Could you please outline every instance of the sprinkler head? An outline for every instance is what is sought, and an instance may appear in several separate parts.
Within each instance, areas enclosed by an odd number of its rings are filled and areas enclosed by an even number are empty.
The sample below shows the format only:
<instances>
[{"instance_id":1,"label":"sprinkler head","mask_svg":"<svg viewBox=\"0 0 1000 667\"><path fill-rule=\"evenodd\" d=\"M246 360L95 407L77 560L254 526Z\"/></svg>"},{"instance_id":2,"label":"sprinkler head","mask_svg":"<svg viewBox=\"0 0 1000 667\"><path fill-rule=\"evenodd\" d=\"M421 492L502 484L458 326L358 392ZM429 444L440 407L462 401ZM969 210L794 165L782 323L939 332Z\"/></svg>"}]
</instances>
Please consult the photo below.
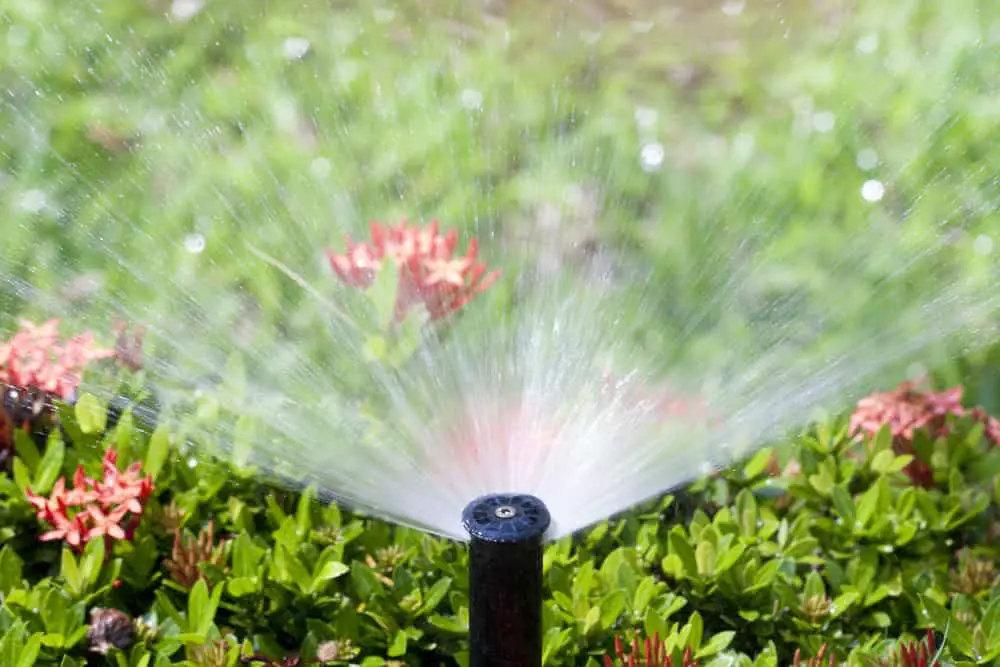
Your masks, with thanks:
<instances>
[{"instance_id":1,"label":"sprinkler head","mask_svg":"<svg viewBox=\"0 0 1000 667\"><path fill-rule=\"evenodd\" d=\"M549 511L537 497L524 494L493 494L474 499L463 511L463 525L471 536L469 569L470 581L470 667L540 667L542 652L542 557L544 546L544 535L551 521Z\"/></svg>"},{"instance_id":2,"label":"sprinkler head","mask_svg":"<svg viewBox=\"0 0 1000 667\"><path fill-rule=\"evenodd\" d=\"M542 501L535 497L527 494L494 494L480 497L471 502L463 512L463 524L473 540L482 540L490 542L523 542L540 538L548 528L551 520L549 513Z\"/></svg>"}]
</instances>

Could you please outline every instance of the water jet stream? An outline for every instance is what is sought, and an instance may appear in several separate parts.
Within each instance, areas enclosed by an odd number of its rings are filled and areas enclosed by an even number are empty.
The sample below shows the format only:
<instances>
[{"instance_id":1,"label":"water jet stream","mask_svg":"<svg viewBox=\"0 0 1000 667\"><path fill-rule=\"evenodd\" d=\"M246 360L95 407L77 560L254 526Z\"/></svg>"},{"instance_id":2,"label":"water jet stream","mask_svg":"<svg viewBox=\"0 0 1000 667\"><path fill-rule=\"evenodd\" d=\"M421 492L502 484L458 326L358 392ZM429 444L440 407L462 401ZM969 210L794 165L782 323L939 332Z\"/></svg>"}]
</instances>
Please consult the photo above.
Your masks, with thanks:
<instances>
[{"instance_id":1,"label":"water jet stream","mask_svg":"<svg viewBox=\"0 0 1000 667\"><path fill-rule=\"evenodd\" d=\"M877 387L891 387L917 363L933 367L998 341L1000 268L993 259L999 191L985 138L970 139L967 154L951 148L959 128L975 138L991 98L976 81L992 67L979 23L955 11L897 6L867 0L830 23L781 8L765 8L759 23L700 8L690 19L729 39L700 43L673 17L640 34L632 18L538 33L534 13L496 17L461 15L476 38L453 44L439 37L454 28L454 9L421 8L416 22L405 14L326 13L302 3L283 4L281 18L237 17L246 34L230 35L233 17L209 2L190 23L146 16L156 48L135 45L141 26L122 26L85 1L69 9L41 0L52 11L50 24L17 15L21 54L2 64L8 94L2 98L4 238L0 250L0 293L7 312L54 316L101 331L117 316L148 325L148 370L187 448L224 455L282 486L315 485L322 494L380 517L466 542L459 516L470 499L493 493L527 493L544 499L552 520L544 539L558 539L717 468ZM369 216L393 222L403 215L432 218L482 240L482 254L505 278L470 303L448 329L422 322L413 355L379 359L370 334L378 313L333 274L322 250L342 251L341 234L361 238ZM94 95L65 104L47 62L89 63L102 55L109 60L80 86ZM702 84L681 81L677 54L664 52L660 69L630 49L673 43L661 29L694 48L719 45L705 61L681 61ZM99 126L128 138L123 149L69 141ZM290 59L281 43L310 36L308 54ZM761 40L757 31L773 23L776 39ZM111 398L96 382L83 389Z\"/></svg>"}]
</instances>

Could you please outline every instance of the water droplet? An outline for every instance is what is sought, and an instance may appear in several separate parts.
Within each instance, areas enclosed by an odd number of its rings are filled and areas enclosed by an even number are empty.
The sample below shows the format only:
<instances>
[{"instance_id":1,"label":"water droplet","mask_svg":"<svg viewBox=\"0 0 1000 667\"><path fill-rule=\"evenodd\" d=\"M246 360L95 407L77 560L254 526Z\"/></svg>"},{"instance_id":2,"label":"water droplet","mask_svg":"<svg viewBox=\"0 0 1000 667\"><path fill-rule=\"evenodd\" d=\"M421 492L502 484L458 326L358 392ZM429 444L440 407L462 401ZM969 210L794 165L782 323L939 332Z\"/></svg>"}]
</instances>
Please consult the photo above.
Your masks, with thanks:
<instances>
[{"instance_id":1,"label":"water droplet","mask_svg":"<svg viewBox=\"0 0 1000 667\"><path fill-rule=\"evenodd\" d=\"M192 233L185 236L183 243L185 250L193 254L201 253L205 248L206 243L203 235L198 233Z\"/></svg>"},{"instance_id":2,"label":"water droplet","mask_svg":"<svg viewBox=\"0 0 1000 667\"><path fill-rule=\"evenodd\" d=\"M192 457L187 460L187 464L189 468L193 468L197 467L198 463L197 459L193 457Z\"/></svg>"},{"instance_id":3,"label":"water droplet","mask_svg":"<svg viewBox=\"0 0 1000 667\"><path fill-rule=\"evenodd\" d=\"M477 111L482 108L483 100L483 94L477 90L468 88L463 90L460 95L460 103L463 108L473 111Z\"/></svg>"},{"instance_id":4,"label":"water droplet","mask_svg":"<svg viewBox=\"0 0 1000 667\"><path fill-rule=\"evenodd\" d=\"M856 50L861 53L870 54L874 52L878 48L879 42L879 38L877 33L871 33L858 39L855 46Z\"/></svg>"},{"instance_id":5,"label":"water droplet","mask_svg":"<svg viewBox=\"0 0 1000 667\"><path fill-rule=\"evenodd\" d=\"M883 545L879 547L879 551L883 553L890 554L894 552L894 547L891 545Z\"/></svg>"},{"instance_id":6,"label":"water droplet","mask_svg":"<svg viewBox=\"0 0 1000 667\"><path fill-rule=\"evenodd\" d=\"M812 120L813 127L817 132L824 133L831 131L834 127L835 123L835 116L832 112L826 111L814 113Z\"/></svg>"},{"instance_id":7,"label":"water droplet","mask_svg":"<svg viewBox=\"0 0 1000 667\"><path fill-rule=\"evenodd\" d=\"M290 37L284 40L283 47L283 53L286 59L291 60L298 60L304 57L308 52L311 46L308 39L300 37Z\"/></svg>"},{"instance_id":8,"label":"water droplet","mask_svg":"<svg viewBox=\"0 0 1000 667\"><path fill-rule=\"evenodd\" d=\"M859 168L865 171L871 170L877 166L879 159L877 154L873 149L867 148L859 151L856 157L856 163Z\"/></svg>"},{"instance_id":9,"label":"water droplet","mask_svg":"<svg viewBox=\"0 0 1000 667\"><path fill-rule=\"evenodd\" d=\"M648 107L644 107L640 106L635 109L634 114L635 122L642 128L651 128L657 123L658 115L656 110Z\"/></svg>"},{"instance_id":10,"label":"water droplet","mask_svg":"<svg viewBox=\"0 0 1000 667\"><path fill-rule=\"evenodd\" d=\"M733 17L740 15L743 11L745 7L745 0L725 0L721 6L721 10L725 15Z\"/></svg>"},{"instance_id":11,"label":"water droplet","mask_svg":"<svg viewBox=\"0 0 1000 667\"><path fill-rule=\"evenodd\" d=\"M48 206L47 196L42 190L36 189L31 189L22 194L18 203L18 207L22 212L29 213L38 213Z\"/></svg>"},{"instance_id":12,"label":"water droplet","mask_svg":"<svg viewBox=\"0 0 1000 667\"><path fill-rule=\"evenodd\" d=\"M644 145L641 150L640 158L640 162L644 171L651 172L656 171L662 166L665 156L665 148L660 144L655 142Z\"/></svg>"},{"instance_id":13,"label":"water droplet","mask_svg":"<svg viewBox=\"0 0 1000 667\"><path fill-rule=\"evenodd\" d=\"M184 22L190 19L198 13L204 6L204 0L174 0L171 6L171 15L173 19Z\"/></svg>"},{"instance_id":14,"label":"water droplet","mask_svg":"<svg viewBox=\"0 0 1000 667\"><path fill-rule=\"evenodd\" d=\"M973 249L976 254L983 255L989 255L992 251L994 247L994 242L992 238L984 234L980 234L975 240L973 244Z\"/></svg>"},{"instance_id":15,"label":"water droplet","mask_svg":"<svg viewBox=\"0 0 1000 667\"><path fill-rule=\"evenodd\" d=\"M865 182L861 189L861 195L866 201L873 202L881 201L885 193L885 185L880 181L872 179Z\"/></svg>"},{"instance_id":16,"label":"water droplet","mask_svg":"<svg viewBox=\"0 0 1000 667\"><path fill-rule=\"evenodd\" d=\"M318 179L326 178L332 172L332 164L326 157L317 157L311 163L309 169L312 176Z\"/></svg>"}]
</instances>

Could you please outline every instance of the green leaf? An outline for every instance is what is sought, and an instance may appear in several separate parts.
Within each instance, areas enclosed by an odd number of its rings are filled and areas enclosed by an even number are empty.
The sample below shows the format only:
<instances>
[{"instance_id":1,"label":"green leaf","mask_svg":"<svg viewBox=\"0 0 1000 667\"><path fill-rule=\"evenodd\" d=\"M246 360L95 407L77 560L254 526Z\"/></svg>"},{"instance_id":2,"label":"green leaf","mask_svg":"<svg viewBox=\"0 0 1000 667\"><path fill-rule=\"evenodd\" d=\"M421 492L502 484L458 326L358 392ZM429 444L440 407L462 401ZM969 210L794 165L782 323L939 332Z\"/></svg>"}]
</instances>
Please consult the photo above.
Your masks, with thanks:
<instances>
[{"instance_id":1,"label":"green leaf","mask_svg":"<svg viewBox=\"0 0 1000 667\"><path fill-rule=\"evenodd\" d=\"M235 577L253 577L257 575L259 563L266 550L256 546L247 532L241 532L232 545L232 572Z\"/></svg>"},{"instance_id":2,"label":"green leaf","mask_svg":"<svg viewBox=\"0 0 1000 667\"><path fill-rule=\"evenodd\" d=\"M838 514L844 521L847 526L853 527L855 522L855 507L854 502L850 495L844 488L837 486L831 490L831 500Z\"/></svg>"},{"instance_id":3,"label":"green leaf","mask_svg":"<svg viewBox=\"0 0 1000 667\"><path fill-rule=\"evenodd\" d=\"M24 493L31 484L31 475L29 470L20 456L15 456L12 465L15 484L21 493Z\"/></svg>"},{"instance_id":4,"label":"green leaf","mask_svg":"<svg viewBox=\"0 0 1000 667\"><path fill-rule=\"evenodd\" d=\"M3 547L0 551L0 597L6 596L17 587L21 585L23 576L23 561L15 551L12 546L8 544Z\"/></svg>"},{"instance_id":5,"label":"green leaf","mask_svg":"<svg viewBox=\"0 0 1000 667\"><path fill-rule=\"evenodd\" d=\"M728 648L734 638L736 633L733 631L725 631L716 634L695 653L695 657L700 659L709 657L717 654Z\"/></svg>"},{"instance_id":6,"label":"green leaf","mask_svg":"<svg viewBox=\"0 0 1000 667\"><path fill-rule=\"evenodd\" d=\"M65 446L57 430L50 437L44 454L36 470L32 489L35 493L44 494L49 492L60 474L65 456Z\"/></svg>"},{"instance_id":7,"label":"green leaf","mask_svg":"<svg viewBox=\"0 0 1000 667\"><path fill-rule=\"evenodd\" d=\"M594 631L600 629L601 611L600 606L595 606L590 608L584 618L583 629L582 633L585 637Z\"/></svg>"},{"instance_id":8,"label":"green leaf","mask_svg":"<svg viewBox=\"0 0 1000 667\"><path fill-rule=\"evenodd\" d=\"M748 479L753 479L762 474L766 469L771 459L773 452L773 448L765 448L760 450L744 465L743 472L744 477Z\"/></svg>"},{"instance_id":9,"label":"green leaf","mask_svg":"<svg viewBox=\"0 0 1000 667\"><path fill-rule=\"evenodd\" d=\"M237 597L242 597L260 592L262 589L261 583L258 577L234 577L226 581L227 588L232 596Z\"/></svg>"},{"instance_id":10,"label":"green leaf","mask_svg":"<svg viewBox=\"0 0 1000 667\"><path fill-rule=\"evenodd\" d=\"M296 507L296 527L300 534L305 535L312 529L312 511L316 497L316 488L312 485L308 485L302 492L299 497Z\"/></svg>"},{"instance_id":11,"label":"green leaf","mask_svg":"<svg viewBox=\"0 0 1000 667\"><path fill-rule=\"evenodd\" d=\"M13 429L15 452L30 472L34 472L37 468L41 459L41 455L31 435L22 429Z\"/></svg>"},{"instance_id":12,"label":"green leaf","mask_svg":"<svg viewBox=\"0 0 1000 667\"><path fill-rule=\"evenodd\" d=\"M104 540L98 539L93 539L88 542L80 559L79 569L83 581L88 588L93 587L98 581L105 558L105 545Z\"/></svg>"},{"instance_id":13,"label":"green leaf","mask_svg":"<svg viewBox=\"0 0 1000 667\"><path fill-rule=\"evenodd\" d=\"M826 467L822 467L819 473L809 475L808 480L812 487L819 493L825 496L831 493L836 484L834 479Z\"/></svg>"},{"instance_id":14,"label":"green leaf","mask_svg":"<svg viewBox=\"0 0 1000 667\"><path fill-rule=\"evenodd\" d=\"M75 556L69 547L64 547L61 554L60 573L61 578L66 582L67 586L72 593L77 596L82 596L85 592L85 584L80 572L80 569Z\"/></svg>"},{"instance_id":15,"label":"green leaf","mask_svg":"<svg viewBox=\"0 0 1000 667\"><path fill-rule=\"evenodd\" d=\"M336 561L327 561L314 574L308 592L312 594L320 590L323 584L330 580L338 578L349 572L350 568L346 564Z\"/></svg>"},{"instance_id":16,"label":"green leaf","mask_svg":"<svg viewBox=\"0 0 1000 667\"><path fill-rule=\"evenodd\" d=\"M817 571L813 571L807 576L803 593L804 599L817 598L821 598L826 596L825 586L821 576Z\"/></svg>"},{"instance_id":17,"label":"green leaf","mask_svg":"<svg viewBox=\"0 0 1000 667\"><path fill-rule=\"evenodd\" d=\"M81 430L84 434L97 434L103 432L106 426L106 406L96 397L91 394L85 393L80 396L75 405L75 416Z\"/></svg>"},{"instance_id":18,"label":"green leaf","mask_svg":"<svg viewBox=\"0 0 1000 667\"><path fill-rule=\"evenodd\" d=\"M871 467L876 473L883 474L890 470L896 458L892 449L885 449L878 452L871 461Z\"/></svg>"},{"instance_id":19,"label":"green leaf","mask_svg":"<svg viewBox=\"0 0 1000 667\"><path fill-rule=\"evenodd\" d=\"M199 579L191 589L188 600L188 632L199 637L206 637L212 626L223 588L222 586L216 586L213 592L209 594L208 587L204 579Z\"/></svg>"},{"instance_id":20,"label":"green leaf","mask_svg":"<svg viewBox=\"0 0 1000 667\"><path fill-rule=\"evenodd\" d=\"M390 657L400 657L405 655L407 646L407 636L406 631L401 629L396 632L390 645L387 651L387 655Z\"/></svg>"},{"instance_id":21,"label":"green leaf","mask_svg":"<svg viewBox=\"0 0 1000 667\"><path fill-rule=\"evenodd\" d=\"M689 577L695 577L699 572L698 562L695 553L690 544L683 528L676 526L671 532L669 537L670 547L673 554L679 557L683 565L685 574Z\"/></svg>"},{"instance_id":22,"label":"green leaf","mask_svg":"<svg viewBox=\"0 0 1000 667\"><path fill-rule=\"evenodd\" d=\"M699 612L695 611L691 616L688 625L687 640L687 644L691 647L694 652L700 648L703 636L703 620Z\"/></svg>"},{"instance_id":23,"label":"green leaf","mask_svg":"<svg viewBox=\"0 0 1000 667\"><path fill-rule=\"evenodd\" d=\"M697 571L699 575L708 576L714 575L714 571L716 558L716 550L714 544L707 540L700 540L695 551L695 555L697 566Z\"/></svg>"},{"instance_id":24,"label":"green leaf","mask_svg":"<svg viewBox=\"0 0 1000 667\"><path fill-rule=\"evenodd\" d=\"M751 492L744 488L736 497L736 507L738 522L740 527L741 533L744 537L751 537L755 536L757 532L758 515L758 508L756 500Z\"/></svg>"},{"instance_id":25,"label":"green leaf","mask_svg":"<svg viewBox=\"0 0 1000 667\"><path fill-rule=\"evenodd\" d=\"M1000 598L995 598L986 609L980 622L980 629L985 636L987 641L989 652L1000 648Z\"/></svg>"},{"instance_id":26,"label":"green leaf","mask_svg":"<svg viewBox=\"0 0 1000 667\"><path fill-rule=\"evenodd\" d=\"M171 437L169 431L164 425L160 425L155 430L149 440L144 463L144 472L150 475L156 480L167 459L170 450L171 442Z\"/></svg>"},{"instance_id":27,"label":"green leaf","mask_svg":"<svg viewBox=\"0 0 1000 667\"><path fill-rule=\"evenodd\" d=\"M970 658L975 656L975 645L972 635L966 626L955 618L952 613L925 594L921 599L923 606L935 627L943 631L947 627L949 642L961 653Z\"/></svg>"},{"instance_id":28,"label":"green leaf","mask_svg":"<svg viewBox=\"0 0 1000 667\"><path fill-rule=\"evenodd\" d=\"M439 615L432 615L428 618L428 622L435 627L445 632L457 634L464 634L468 632L468 626L462 623L453 617L447 617Z\"/></svg>"},{"instance_id":29,"label":"green leaf","mask_svg":"<svg viewBox=\"0 0 1000 667\"><path fill-rule=\"evenodd\" d=\"M604 597L600 600L599 605L601 612L600 622L602 627L609 628L615 624L627 607L627 597L624 591L620 590L615 590Z\"/></svg>"},{"instance_id":30,"label":"green leaf","mask_svg":"<svg viewBox=\"0 0 1000 667\"><path fill-rule=\"evenodd\" d=\"M453 580L449 577L444 577L436 582L426 593L423 604L417 614L424 615L429 613L435 609L440 603L449 590Z\"/></svg>"},{"instance_id":31,"label":"green leaf","mask_svg":"<svg viewBox=\"0 0 1000 667\"><path fill-rule=\"evenodd\" d=\"M636 590L632 604L633 609L638 610L645 609L650 603L657 593L659 588L658 583L655 578L651 576L647 576L641 580Z\"/></svg>"},{"instance_id":32,"label":"green leaf","mask_svg":"<svg viewBox=\"0 0 1000 667\"><path fill-rule=\"evenodd\" d=\"M856 504L856 522L862 526L867 526L875 514L879 504L879 498L882 488L879 484L875 484L866 491L858 500Z\"/></svg>"},{"instance_id":33,"label":"green leaf","mask_svg":"<svg viewBox=\"0 0 1000 667\"><path fill-rule=\"evenodd\" d=\"M35 667L37 658L41 648L42 643L43 633L33 633L21 650L16 667Z\"/></svg>"}]
</instances>

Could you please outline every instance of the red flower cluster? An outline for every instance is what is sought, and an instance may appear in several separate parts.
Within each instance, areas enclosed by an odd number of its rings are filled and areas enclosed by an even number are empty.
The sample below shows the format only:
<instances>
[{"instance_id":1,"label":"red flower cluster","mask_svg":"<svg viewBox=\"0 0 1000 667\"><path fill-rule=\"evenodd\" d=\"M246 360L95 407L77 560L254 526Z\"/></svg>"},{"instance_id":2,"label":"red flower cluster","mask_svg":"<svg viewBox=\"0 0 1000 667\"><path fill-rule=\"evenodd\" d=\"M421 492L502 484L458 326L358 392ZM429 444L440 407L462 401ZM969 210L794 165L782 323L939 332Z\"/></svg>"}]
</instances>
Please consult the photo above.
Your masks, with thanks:
<instances>
[{"instance_id":1,"label":"red flower cluster","mask_svg":"<svg viewBox=\"0 0 1000 667\"><path fill-rule=\"evenodd\" d=\"M90 361L115 356L115 350L96 347L92 333L86 332L64 341L60 340L58 319L53 319L39 325L23 319L20 323L20 330L8 341L0 342L0 382L20 388L33 388L53 394L65 400L72 398L80 383L83 369Z\"/></svg>"},{"instance_id":2,"label":"red flower cluster","mask_svg":"<svg viewBox=\"0 0 1000 667\"><path fill-rule=\"evenodd\" d=\"M499 275L499 270L486 274L486 266L477 260L478 240L472 237L465 256L454 256L459 234L455 229L443 235L439 234L439 223L435 221L423 227L412 227L404 220L396 227L384 226L376 222L371 223L371 241L367 243L356 243L346 237L347 250L342 254L335 254L327 249L326 254L333 269L343 282L353 287L364 289L370 285L387 258L399 267L399 283L395 310L397 321L402 321L411 307L423 302L433 320L440 319L458 310L495 282Z\"/></svg>"},{"instance_id":3,"label":"red flower cluster","mask_svg":"<svg viewBox=\"0 0 1000 667\"><path fill-rule=\"evenodd\" d=\"M630 653L626 654L622 640L620 636L615 636L615 655L617 662L610 656L605 655L603 662L605 667L674 667L673 656L667 654L665 641L660 640L658 632L651 641L648 636L641 645L637 637L633 639ZM678 667L697 667L698 661L693 657L692 648L688 646Z\"/></svg>"},{"instance_id":4,"label":"red flower cluster","mask_svg":"<svg viewBox=\"0 0 1000 667\"><path fill-rule=\"evenodd\" d=\"M152 476L140 477L141 463L133 463L124 473L117 468L117 452L109 447L103 459L103 480L97 481L86 476L82 465L78 466L73 479L73 488L67 491L65 477L59 478L48 498L33 493L30 488L26 489L26 495L30 503L36 507L38 518L53 527L39 537L42 541L63 540L78 551L82 551L84 545L94 538L103 537L108 544L112 540L131 540L144 512L145 505L153 491Z\"/></svg>"},{"instance_id":5,"label":"red flower cluster","mask_svg":"<svg viewBox=\"0 0 1000 667\"><path fill-rule=\"evenodd\" d=\"M913 382L904 382L895 391L873 394L859 401L850 419L849 433L859 437L863 434L876 435L884 425L889 425L893 439L893 447L897 454L916 454L913 445L914 432L924 430L934 439L948 436L950 432L948 421L949 416L969 418L984 424L984 436L995 445L1000 445L1000 422L980 408L966 409L961 403L964 390L960 385L941 392L921 391ZM915 483L925 487L933 486L933 472L928 463L915 458L904 471Z\"/></svg>"}]
</instances>

